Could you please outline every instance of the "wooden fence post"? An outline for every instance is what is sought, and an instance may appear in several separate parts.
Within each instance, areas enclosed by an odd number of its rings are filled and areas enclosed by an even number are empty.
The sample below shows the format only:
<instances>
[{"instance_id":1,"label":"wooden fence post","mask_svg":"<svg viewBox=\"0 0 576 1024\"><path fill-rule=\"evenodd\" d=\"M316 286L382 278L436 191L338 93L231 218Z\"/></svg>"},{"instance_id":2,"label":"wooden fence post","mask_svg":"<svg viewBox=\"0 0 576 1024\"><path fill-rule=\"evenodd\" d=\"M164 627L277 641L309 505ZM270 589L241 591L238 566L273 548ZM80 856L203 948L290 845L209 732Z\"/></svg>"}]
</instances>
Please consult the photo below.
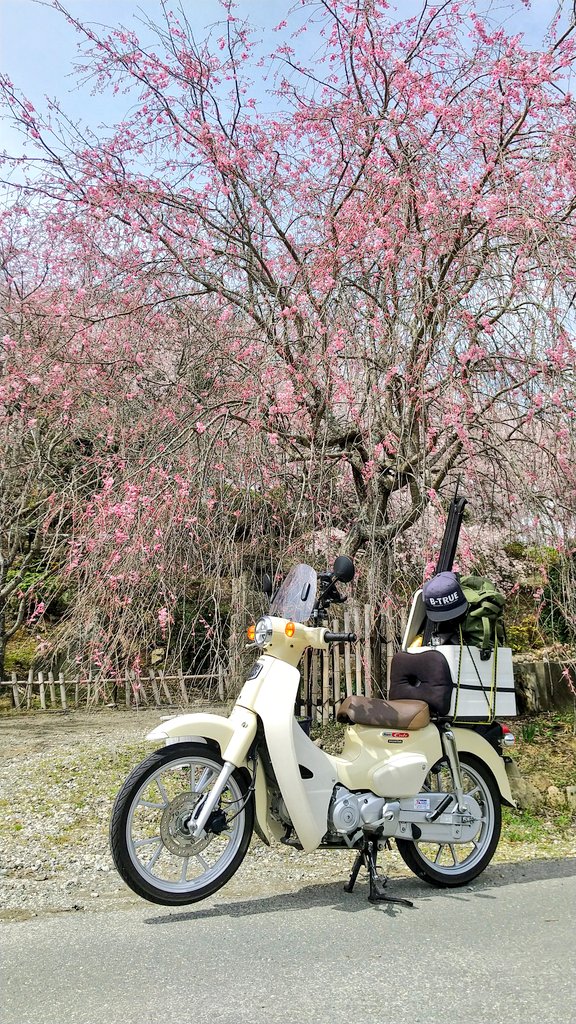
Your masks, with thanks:
<instances>
[{"instance_id":1,"label":"wooden fence post","mask_svg":"<svg viewBox=\"0 0 576 1024\"><path fill-rule=\"evenodd\" d=\"M332 649L333 659L332 671L333 685L334 716L335 718L341 703L340 680L340 644L334 644ZM340 631L338 621L334 620L332 627L334 632Z\"/></svg>"},{"instance_id":2,"label":"wooden fence post","mask_svg":"<svg viewBox=\"0 0 576 1024\"><path fill-rule=\"evenodd\" d=\"M315 650L312 655L311 666L311 673L312 677L311 682L311 717L313 722L317 721L319 717L319 710L318 706L319 694L319 682L318 678L319 674L319 664L317 652Z\"/></svg>"},{"instance_id":3,"label":"wooden fence post","mask_svg":"<svg viewBox=\"0 0 576 1024\"><path fill-rule=\"evenodd\" d=\"M50 699L52 707L55 707L56 703L56 693L53 672L49 670L48 677L50 695Z\"/></svg>"},{"instance_id":4,"label":"wooden fence post","mask_svg":"<svg viewBox=\"0 0 576 1024\"><path fill-rule=\"evenodd\" d=\"M348 697L353 695L351 661L351 648L350 644L344 644L344 651L345 678L346 696ZM344 632L351 632L351 619L350 612L346 611L344 614Z\"/></svg>"},{"instance_id":5,"label":"wooden fence post","mask_svg":"<svg viewBox=\"0 0 576 1024\"><path fill-rule=\"evenodd\" d=\"M40 704L42 710L46 710L45 685L44 682L44 677L43 672L39 672L38 675L39 686L40 696Z\"/></svg>"},{"instance_id":6,"label":"wooden fence post","mask_svg":"<svg viewBox=\"0 0 576 1024\"><path fill-rule=\"evenodd\" d=\"M59 674L59 681L60 697L63 710L67 710L66 688L65 685L64 675L61 671Z\"/></svg>"},{"instance_id":7,"label":"wooden fence post","mask_svg":"<svg viewBox=\"0 0 576 1024\"><path fill-rule=\"evenodd\" d=\"M19 691L16 672L11 672L12 685L13 705L15 709L20 709L20 700Z\"/></svg>"},{"instance_id":8,"label":"wooden fence post","mask_svg":"<svg viewBox=\"0 0 576 1024\"><path fill-rule=\"evenodd\" d=\"M160 706L160 697L156 681L154 669L150 667L149 673L150 681L153 695L156 706Z\"/></svg>"},{"instance_id":9,"label":"wooden fence post","mask_svg":"<svg viewBox=\"0 0 576 1024\"><path fill-rule=\"evenodd\" d=\"M148 700L144 684L142 678L137 670L132 670L130 674L133 699L138 709L141 703L148 705Z\"/></svg>"},{"instance_id":10,"label":"wooden fence post","mask_svg":"<svg viewBox=\"0 0 576 1024\"><path fill-rule=\"evenodd\" d=\"M364 654L365 676L365 693L367 697L372 697L372 669L371 646L371 606L365 603L364 608Z\"/></svg>"},{"instance_id":11,"label":"wooden fence post","mask_svg":"<svg viewBox=\"0 0 576 1024\"><path fill-rule=\"evenodd\" d=\"M311 660L313 652L310 648L305 651L299 667L301 675L297 701L297 713L312 720L311 703L311 686L312 682L311 665Z\"/></svg>"},{"instance_id":12,"label":"wooden fence post","mask_svg":"<svg viewBox=\"0 0 576 1024\"><path fill-rule=\"evenodd\" d=\"M381 611L376 611L374 616L370 641L370 646L372 662L372 671L373 693L380 698L385 697L385 682L383 682L382 647L382 616Z\"/></svg>"},{"instance_id":13,"label":"wooden fence post","mask_svg":"<svg viewBox=\"0 0 576 1024\"><path fill-rule=\"evenodd\" d=\"M161 669L160 673L161 687L166 697L168 704L171 705L173 704L171 696L169 689L165 680L165 671Z\"/></svg>"},{"instance_id":14,"label":"wooden fence post","mask_svg":"<svg viewBox=\"0 0 576 1024\"><path fill-rule=\"evenodd\" d=\"M330 698L331 694L330 675L330 662L329 651L322 651L322 695L321 718L322 723L328 723L330 715Z\"/></svg>"},{"instance_id":15,"label":"wooden fence post","mask_svg":"<svg viewBox=\"0 0 576 1024\"><path fill-rule=\"evenodd\" d=\"M390 686L391 664L394 653L394 643L393 641L394 629L392 617L388 609L386 610L385 617L386 655L386 667L385 690L385 696L388 697Z\"/></svg>"},{"instance_id":16,"label":"wooden fence post","mask_svg":"<svg viewBox=\"0 0 576 1024\"><path fill-rule=\"evenodd\" d=\"M180 669L178 673L178 680L181 694L184 705L188 705L189 701L187 692L186 687L181 669Z\"/></svg>"},{"instance_id":17,"label":"wooden fence post","mask_svg":"<svg viewBox=\"0 0 576 1024\"><path fill-rule=\"evenodd\" d=\"M360 611L359 607L355 607L353 611L354 621L354 630L358 638L355 647L355 671L356 677L355 682L357 695L363 695L362 678L362 637L360 619Z\"/></svg>"}]
</instances>

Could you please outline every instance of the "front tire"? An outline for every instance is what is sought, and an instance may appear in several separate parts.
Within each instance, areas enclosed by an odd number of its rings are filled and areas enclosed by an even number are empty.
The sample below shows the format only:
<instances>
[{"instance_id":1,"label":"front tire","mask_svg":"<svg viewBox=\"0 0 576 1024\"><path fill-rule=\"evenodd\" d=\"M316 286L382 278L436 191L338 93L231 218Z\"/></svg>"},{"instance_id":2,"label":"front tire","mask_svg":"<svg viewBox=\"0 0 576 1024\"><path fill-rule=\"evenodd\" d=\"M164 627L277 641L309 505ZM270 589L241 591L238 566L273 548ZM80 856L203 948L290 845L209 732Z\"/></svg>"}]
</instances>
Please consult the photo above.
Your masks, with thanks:
<instances>
[{"instance_id":1,"label":"front tire","mask_svg":"<svg viewBox=\"0 0 576 1024\"><path fill-rule=\"evenodd\" d=\"M478 831L473 841L465 843L445 843L415 842L397 839L396 844L402 858L411 871L426 882L438 888L455 887L465 885L480 874L491 861L499 841L501 829L501 808L499 792L492 774L482 761L464 752L460 757L460 762L464 793L474 797L481 807L482 815ZM450 769L447 761L443 759L434 765L425 782L423 790L452 792L454 788Z\"/></svg>"},{"instance_id":2,"label":"front tire","mask_svg":"<svg viewBox=\"0 0 576 1024\"><path fill-rule=\"evenodd\" d=\"M116 868L127 885L140 896L152 902L164 905L187 905L206 898L222 887L235 873L246 855L254 826L254 807L245 772L235 768L201 838L194 839L186 829L186 822L203 796L215 781L223 766L222 758L213 746L202 743L181 742L167 746L153 753L132 771L116 797L110 825L110 846Z\"/></svg>"}]
</instances>

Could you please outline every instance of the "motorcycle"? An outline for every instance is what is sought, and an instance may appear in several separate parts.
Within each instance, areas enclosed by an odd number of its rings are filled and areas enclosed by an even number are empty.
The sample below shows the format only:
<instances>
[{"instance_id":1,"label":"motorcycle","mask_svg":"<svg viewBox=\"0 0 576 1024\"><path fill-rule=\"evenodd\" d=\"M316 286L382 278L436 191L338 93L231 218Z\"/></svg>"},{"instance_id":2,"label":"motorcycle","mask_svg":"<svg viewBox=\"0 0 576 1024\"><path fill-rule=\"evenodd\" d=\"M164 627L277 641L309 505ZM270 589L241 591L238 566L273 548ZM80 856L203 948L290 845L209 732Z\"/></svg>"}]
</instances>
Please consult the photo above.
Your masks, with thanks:
<instances>
[{"instance_id":1,"label":"motorcycle","mask_svg":"<svg viewBox=\"0 0 576 1024\"><path fill-rule=\"evenodd\" d=\"M292 568L272 600L268 612L251 628L252 645L260 651L228 717L205 712L182 714L164 721L145 738L165 742L132 771L116 797L110 825L111 850L118 873L135 893L153 903L184 906L211 896L229 881L244 860L254 831L263 843L281 842L309 853L317 849L349 849L357 855L346 890L352 891L361 866L368 870L370 901L408 902L385 894L386 879L378 872L377 855L394 840L404 862L420 878L437 887L465 886L485 869L495 853L501 830L501 803L514 805L504 759L505 732L497 722L483 730L455 726L450 719L433 719L425 701L348 697L341 704L337 718L346 724L342 753L332 756L313 742L294 714L300 680L299 664L307 648L327 650L331 644L355 643L355 634L330 632L325 625L330 604L344 600L338 586L352 580L355 568L349 557L338 557L331 572L318 573L305 563Z\"/></svg>"}]
</instances>

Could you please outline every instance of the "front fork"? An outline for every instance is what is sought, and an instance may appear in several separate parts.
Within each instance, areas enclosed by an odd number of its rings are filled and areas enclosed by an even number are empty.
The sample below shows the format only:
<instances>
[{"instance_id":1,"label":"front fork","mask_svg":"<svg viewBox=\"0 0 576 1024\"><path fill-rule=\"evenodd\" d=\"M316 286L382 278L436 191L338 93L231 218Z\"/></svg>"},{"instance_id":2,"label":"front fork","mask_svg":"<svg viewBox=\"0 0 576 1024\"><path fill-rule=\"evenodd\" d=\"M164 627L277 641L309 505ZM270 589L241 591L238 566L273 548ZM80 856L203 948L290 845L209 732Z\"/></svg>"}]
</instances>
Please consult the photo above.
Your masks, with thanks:
<instances>
[{"instance_id":1,"label":"front fork","mask_svg":"<svg viewBox=\"0 0 576 1024\"><path fill-rule=\"evenodd\" d=\"M187 823L187 827L191 836L195 838L200 838L211 815L215 809L226 786L230 777L235 769L235 765L227 760L224 764L212 788L208 794L205 800L200 802L198 813L191 816Z\"/></svg>"},{"instance_id":2,"label":"front fork","mask_svg":"<svg viewBox=\"0 0 576 1024\"><path fill-rule=\"evenodd\" d=\"M463 785L459 756L454 733L448 724L442 731L442 741L444 750L450 766L459 811L463 813L467 810L464 800Z\"/></svg>"}]
</instances>

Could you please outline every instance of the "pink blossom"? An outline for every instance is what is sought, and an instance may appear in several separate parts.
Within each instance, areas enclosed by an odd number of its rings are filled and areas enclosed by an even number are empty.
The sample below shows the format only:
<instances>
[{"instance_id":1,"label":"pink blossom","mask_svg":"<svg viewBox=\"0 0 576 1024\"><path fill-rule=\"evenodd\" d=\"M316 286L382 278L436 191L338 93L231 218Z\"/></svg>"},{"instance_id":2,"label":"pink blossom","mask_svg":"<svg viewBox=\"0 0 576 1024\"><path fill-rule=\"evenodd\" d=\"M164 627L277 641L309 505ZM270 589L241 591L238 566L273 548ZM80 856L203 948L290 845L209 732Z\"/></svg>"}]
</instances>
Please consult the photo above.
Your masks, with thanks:
<instances>
[{"instance_id":1,"label":"pink blossom","mask_svg":"<svg viewBox=\"0 0 576 1024\"><path fill-rule=\"evenodd\" d=\"M171 619L169 611L165 606L158 611L158 620L160 627L163 638L164 637Z\"/></svg>"},{"instance_id":2,"label":"pink blossom","mask_svg":"<svg viewBox=\"0 0 576 1024\"><path fill-rule=\"evenodd\" d=\"M36 604L29 617L26 623L29 625L33 622L38 618L44 614L46 607L45 602L41 601Z\"/></svg>"}]
</instances>

